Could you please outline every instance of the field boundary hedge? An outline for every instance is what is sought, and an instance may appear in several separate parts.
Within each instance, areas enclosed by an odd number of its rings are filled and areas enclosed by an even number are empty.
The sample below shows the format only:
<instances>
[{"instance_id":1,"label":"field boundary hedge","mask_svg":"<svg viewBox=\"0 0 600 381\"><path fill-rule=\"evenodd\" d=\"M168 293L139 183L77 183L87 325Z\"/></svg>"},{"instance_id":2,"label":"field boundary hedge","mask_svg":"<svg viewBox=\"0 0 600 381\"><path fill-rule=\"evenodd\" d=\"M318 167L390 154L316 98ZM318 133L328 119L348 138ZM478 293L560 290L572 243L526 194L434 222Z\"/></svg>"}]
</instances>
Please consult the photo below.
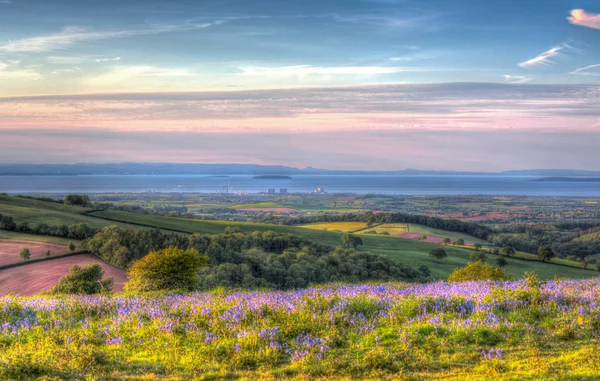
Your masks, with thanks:
<instances>
[{"instance_id":1,"label":"field boundary hedge","mask_svg":"<svg viewBox=\"0 0 600 381\"><path fill-rule=\"evenodd\" d=\"M71 253L63 254L42 258L35 259L6 265L0 266L0 271L17 267L25 266L31 264L43 262L57 259L69 257L86 254L91 254L87 251L79 251Z\"/></svg>"}]
</instances>

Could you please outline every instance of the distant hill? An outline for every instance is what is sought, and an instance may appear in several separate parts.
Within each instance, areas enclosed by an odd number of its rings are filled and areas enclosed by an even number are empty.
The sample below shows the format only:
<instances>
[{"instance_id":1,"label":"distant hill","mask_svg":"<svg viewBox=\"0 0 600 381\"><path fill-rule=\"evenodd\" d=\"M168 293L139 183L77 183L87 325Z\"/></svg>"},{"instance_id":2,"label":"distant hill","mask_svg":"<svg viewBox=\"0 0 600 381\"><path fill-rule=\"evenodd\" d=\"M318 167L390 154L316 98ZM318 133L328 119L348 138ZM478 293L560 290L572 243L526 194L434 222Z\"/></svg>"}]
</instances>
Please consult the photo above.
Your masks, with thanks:
<instances>
[{"instance_id":1,"label":"distant hill","mask_svg":"<svg viewBox=\"0 0 600 381\"><path fill-rule=\"evenodd\" d=\"M536 179L531 181L550 182L600 182L600 177L594 177L590 178L586 177L546 177L544 178Z\"/></svg>"},{"instance_id":2,"label":"distant hill","mask_svg":"<svg viewBox=\"0 0 600 381\"><path fill-rule=\"evenodd\" d=\"M77 163L73 164L0 164L0 176L45 176L104 175L205 175L216 176L239 175L264 176L317 175L392 175L415 176L521 176L544 177L591 177L600 176L600 171L593 171L561 169L515 170L500 172L437 171L433 170L406 169L394 171L331 170L309 167L302 169L284 166L268 166L252 164L203 164L169 163L107 163L103 164L85 163Z\"/></svg>"}]
</instances>

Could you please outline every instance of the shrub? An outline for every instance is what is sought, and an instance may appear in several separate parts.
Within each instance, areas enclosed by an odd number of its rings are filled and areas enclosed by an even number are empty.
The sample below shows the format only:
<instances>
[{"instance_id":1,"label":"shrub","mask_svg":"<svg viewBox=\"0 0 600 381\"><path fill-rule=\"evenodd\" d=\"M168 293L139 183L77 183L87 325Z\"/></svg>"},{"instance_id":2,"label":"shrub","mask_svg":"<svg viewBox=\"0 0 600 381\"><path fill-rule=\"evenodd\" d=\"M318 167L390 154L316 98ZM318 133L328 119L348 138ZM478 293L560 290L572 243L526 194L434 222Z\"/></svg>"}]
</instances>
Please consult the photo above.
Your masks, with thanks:
<instances>
[{"instance_id":1,"label":"shrub","mask_svg":"<svg viewBox=\"0 0 600 381\"><path fill-rule=\"evenodd\" d=\"M543 262L547 262L551 260L554 256L554 253L552 249L548 246L541 246L538 250L538 256Z\"/></svg>"},{"instance_id":2,"label":"shrub","mask_svg":"<svg viewBox=\"0 0 600 381\"><path fill-rule=\"evenodd\" d=\"M76 248L76 245L71 241L69 241L67 247L70 253L71 251L71 253L75 252Z\"/></svg>"},{"instance_id":3,"label":"shrub","mask_svg":"<svg viewBox=\"0 0 600 381\"><path fill-rule=\"evenodd\" d=\"M193 249L184 250L172 247L157 251L153 251L143 258L133 263L128 273L130 279L125 288L129 291L148 291L171 290L193 291L198 288L199 282L198 272L204 267L208 266L208 257L200 256L197 250Z\"/></svg>"},{"instance_id":4,"label":"shrub","mask_svg":"<svg viewBox=\"0 0 600 381\"><path fill-rule=\"evenodd\" d=\"M345 247L354 248L358 247L359 245L363 245L363 242L361 238L351 234L347 233L343 235L341 239L343 244Z\"/></svg>"},{"instance_id":5,"label":"shrub","mask_svg":"<svg viewBox=\"0 0 600 381\"><path fill-rule=\"evenodd\" d=\"M499 253L504 256L509 257L514 256L516 253L513 247L511 246L506 246L500 250Z\"/></svg>"},{"instance_id":6,"label":"shrub","mask_svg":"<svg viewBox=\"0 0 600 381\"><path fill-rule=\"evenodd\" d=\"M448 279L449 282L478 281L505 281L510 279L510 275L500 268L483 262L481 259L479 261L467 264L465 267L459 269L455 269Z\"/></svg>"},{"instance_id":7,"label":"shrub","mask_svg":"<svg viewBox=\"0 0 600 381\"><path fill-rule=\"evenodd\" d=\"M470 260L473 262L482 261L484 261L486 257L486 253L484 251L480 250L476 250L472 252L470 256Z\"/></svg>"},{"instance_id":8,"label":"shrub","mask_svg":"<svg viewBox=\"0 0 600 381\"><path fill-rule=\"evenodd\" d=\"M108 292L112 290L113 284L113 278L108 278L103 280L104 272L103 268L98 264L94 264L86 267L73 266L68 274L59 280L58 284L51 289L49 293L56 294L94 294L102 292Z\"/></svg>"},{"instance_id":9,"label":"shrub","mask_svg":"<svg viewBox=\"0 0 600 381\"><path fill-rule=\"evenodd\" d=\"M20 257L25 261L27 261L30 257L31 256L30 249L26 248L23 248L20 253Z\"/></svg>"},{"instance_id":10,"label":"shrub","mask_svg":"<svg viewBox=\"0 0 600 381\"><path fill-rule=\"evenodd\" d=\"M456 245L463 246L465 245L465 243L464 239L460 238L458 238L455 242L454 244Z\"/></svg>"},{"instance_id":11,"label":"shrub","mask_svg":"<svg viewBox=\"0 0 600 381\"><path fill-rule=\"evenodd\" d=\"M447 255L446 251L442 248L436 248L432 250L431 250L429 254L429 256L439 262L439 261L443 260L442 259L447 257Z\"/></svg>"}]
</instances>

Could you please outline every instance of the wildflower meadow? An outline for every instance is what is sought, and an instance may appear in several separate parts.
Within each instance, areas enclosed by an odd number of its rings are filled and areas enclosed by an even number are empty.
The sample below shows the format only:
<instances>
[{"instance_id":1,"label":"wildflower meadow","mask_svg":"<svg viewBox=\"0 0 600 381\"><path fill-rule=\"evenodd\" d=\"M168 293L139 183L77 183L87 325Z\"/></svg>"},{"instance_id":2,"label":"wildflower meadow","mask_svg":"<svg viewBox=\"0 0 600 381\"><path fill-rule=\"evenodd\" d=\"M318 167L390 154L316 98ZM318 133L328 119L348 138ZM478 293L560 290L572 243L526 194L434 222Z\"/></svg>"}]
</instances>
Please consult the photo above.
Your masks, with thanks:
<instances>
[{"instance_id":1,"label":"wildflower meadow","mask_svg":"<svg viewBox=\"0 0 600 381\"><path fill-rule=\"evenodd\" d=\"M587 380L600 379L600 279L543 281L531 276L523 280L508 282L481 282L410 284L334 285L284 292L221 292L165 295L153 294L102 296L40 297L6 297L0 300L0 379L77 379L94 380L135 379L201 380L206 379L405 379L417 380L450 379L560 379Z\"/></svg>"}]
</instances>

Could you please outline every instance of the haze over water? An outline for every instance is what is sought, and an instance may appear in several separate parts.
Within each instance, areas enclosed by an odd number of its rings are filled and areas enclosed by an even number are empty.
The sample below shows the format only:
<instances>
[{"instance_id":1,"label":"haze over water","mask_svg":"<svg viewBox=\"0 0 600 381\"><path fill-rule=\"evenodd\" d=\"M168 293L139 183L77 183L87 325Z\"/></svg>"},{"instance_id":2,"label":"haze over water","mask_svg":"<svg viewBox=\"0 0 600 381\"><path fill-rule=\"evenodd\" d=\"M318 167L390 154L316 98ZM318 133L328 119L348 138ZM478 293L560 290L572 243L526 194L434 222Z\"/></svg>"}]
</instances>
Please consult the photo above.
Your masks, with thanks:
<instances>
[{"instance_id":1,"label":"haze over water","mask_svg":"<svg viewBox=\"0 0 600 381\"><path fill-rule=\"evenodd\" d=\"M365 194L369 193L403 195L515 195L538 196L571 196L600 197L600 182L545 182L532 181L538 177L482 176L408 176L386 175L296 175L289 179L255 179L249 175L235 175L224 177L200 175L93 175L90 176L0 176L0 192L12 194L57 193L97 193L126 192L137 193L149 191L168 193L172 192L193 193L215 193L223 191L229 186L229 193L257 193L266 192L268 188L274 188L279 192L281 188L285 188L291 193L309 193L320 187L329 193L346 193Z\"/></svg>"}]
</instances>

